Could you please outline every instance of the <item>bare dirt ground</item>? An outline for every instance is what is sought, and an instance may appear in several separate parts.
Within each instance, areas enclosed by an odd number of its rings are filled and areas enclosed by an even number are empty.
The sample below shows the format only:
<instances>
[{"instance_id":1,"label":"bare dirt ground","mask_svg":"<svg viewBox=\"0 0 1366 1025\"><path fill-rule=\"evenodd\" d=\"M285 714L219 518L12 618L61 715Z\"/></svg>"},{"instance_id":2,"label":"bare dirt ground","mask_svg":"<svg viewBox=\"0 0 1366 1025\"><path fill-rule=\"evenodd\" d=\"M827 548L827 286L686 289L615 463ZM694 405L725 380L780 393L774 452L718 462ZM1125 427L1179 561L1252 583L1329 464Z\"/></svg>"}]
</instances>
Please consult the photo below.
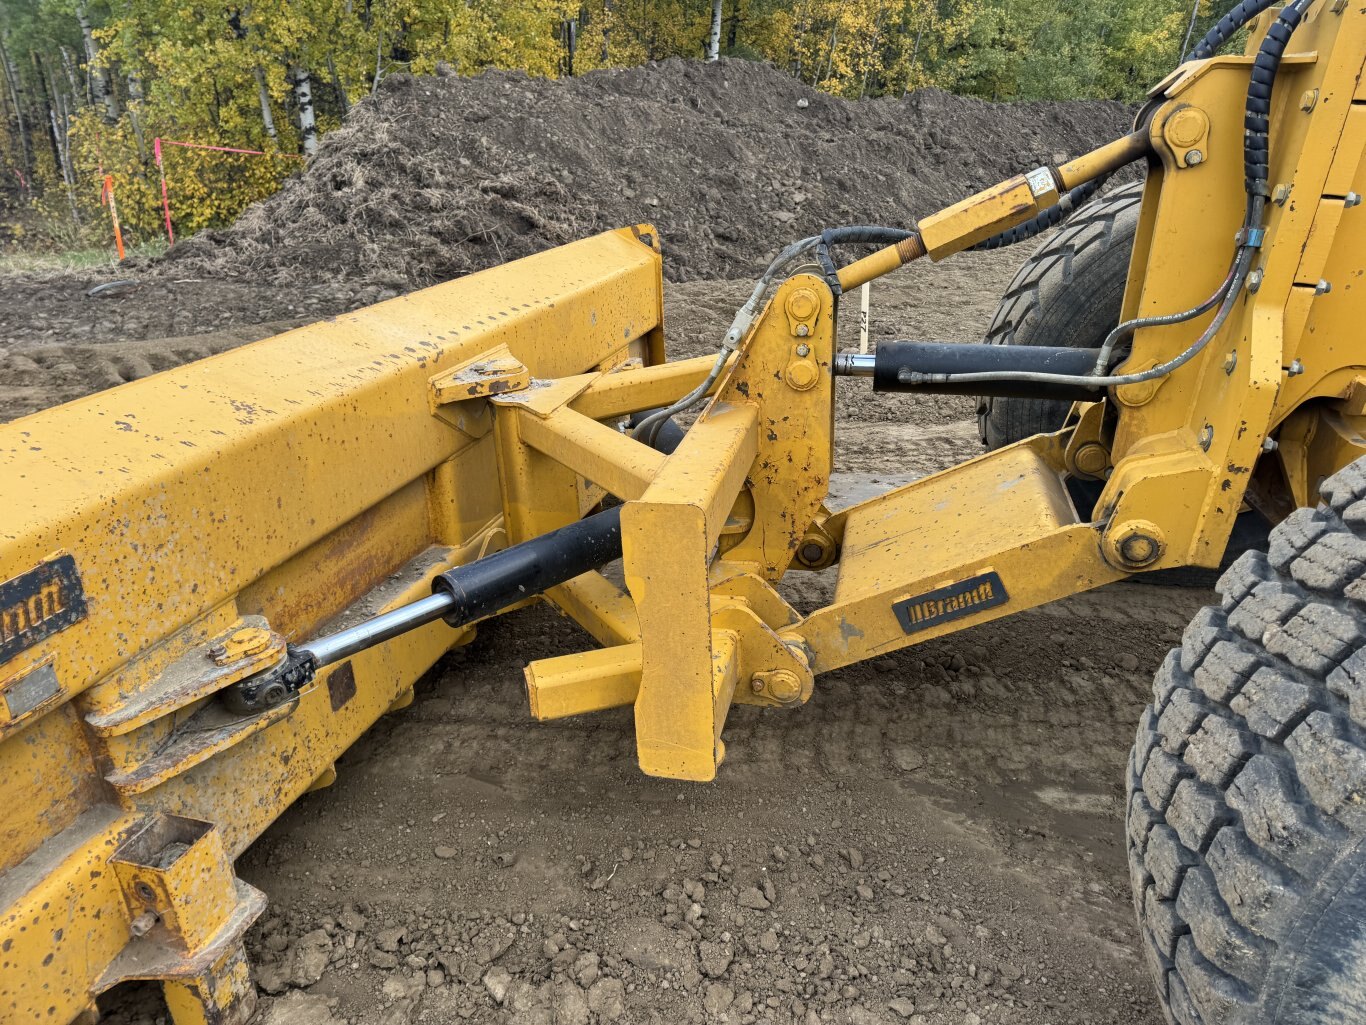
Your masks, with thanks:
<instances>
[{"instance_id":1,"label":"bare dirt ground","mask_svg":"<svg viewBox=\"0 0 1366 1025\"><path fill-rule=\"evenodd\" d=\"M635 767L630 714L614 713L542 726L529 719L520 673L526 662L591 644L573 623L541 605L494 621L425 676L410 707L386 717L342 759L334 786L303 797L239 862L239 872L272 900L249 940L263 994L259 1021L273 1025L489 1023L916 1023L920 1025L1158 1025L1162 1018L1137 948L1122 839L1121 771L1152 672L1208 592L1122 584L822 677L810 704L784 713L737 707L727 725L728 760L715 784L697 786L644 778ZM350 300L328 292L258 290L201 280L100 300L33 294L33 282L0 284L65 326L56 336L27 334L0 347L0 420L251 340ZM897 484L979 452L970 400L874 397L865 382L840 383L836 495ZM979 337L1021 254L1002 252L907 271L874 287L873 335L966 340ZM711 350L747 286L736 280L671 284L666 313L675 356ZM115 992L104 1002L113 1022L164 1021L152 990ZM832 586L827 573L793 580L790 599L809 608ZM178 322L178 309L219 310L230 329L186 336L206 324ZM62 334L84 317L91 326L75 338Z\"/></svg>"}]
</instances>

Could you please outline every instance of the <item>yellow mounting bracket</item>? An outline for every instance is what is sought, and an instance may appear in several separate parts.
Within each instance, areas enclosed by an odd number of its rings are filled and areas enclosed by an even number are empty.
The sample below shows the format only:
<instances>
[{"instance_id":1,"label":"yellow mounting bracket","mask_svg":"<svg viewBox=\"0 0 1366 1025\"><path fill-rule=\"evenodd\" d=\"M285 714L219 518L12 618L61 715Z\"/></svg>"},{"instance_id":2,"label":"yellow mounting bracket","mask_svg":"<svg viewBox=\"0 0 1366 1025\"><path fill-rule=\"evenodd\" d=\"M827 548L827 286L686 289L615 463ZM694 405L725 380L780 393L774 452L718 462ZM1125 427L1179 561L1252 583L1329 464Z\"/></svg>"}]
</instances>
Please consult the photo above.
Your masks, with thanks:
<instances>
[{"instance_id":1,"label":"yellow mounting bracket","mask_svg":"<svg viewBox=\"0 0 1366 1025\"><path fill-rule=\"evenodd\" d=\"M603 650L536 661L525 672L533 715L548 719L629 703L634 705L639 763L650 774L696 780L712 779L725 753L720 734L732 702L791 705L809 698L814 683L809 655L801 643L780 635L800 619L771 587L798 559L822 512L833 456L833 392L834 300L826 283L806 274L785 282L726 369L712 399L673 454L665 456L634 439L613 421L627 413L671 403L701 382L712 359L574 378L494 399L501 477L510 540L531 536L575 519L594 501L593 487L626 501L621 513L625 591L595 572L551 590L546 596L607 645Z\"/></svg>"},{"instance_id":2,"label":"yellow mounting bracket","mask_svg":"<svg viewBox=\"0 0 1366 1025\"><path fill-rule=\"evenodd\" d=\"M506 344L500 344L470 360L433 376L429 382L429 399L432 412L472 438L484 437L492 427L492 418L486 401L492 397L526 389L531 381L531 373L528 367L516 358Z\"/></svg>"}]
</instances>

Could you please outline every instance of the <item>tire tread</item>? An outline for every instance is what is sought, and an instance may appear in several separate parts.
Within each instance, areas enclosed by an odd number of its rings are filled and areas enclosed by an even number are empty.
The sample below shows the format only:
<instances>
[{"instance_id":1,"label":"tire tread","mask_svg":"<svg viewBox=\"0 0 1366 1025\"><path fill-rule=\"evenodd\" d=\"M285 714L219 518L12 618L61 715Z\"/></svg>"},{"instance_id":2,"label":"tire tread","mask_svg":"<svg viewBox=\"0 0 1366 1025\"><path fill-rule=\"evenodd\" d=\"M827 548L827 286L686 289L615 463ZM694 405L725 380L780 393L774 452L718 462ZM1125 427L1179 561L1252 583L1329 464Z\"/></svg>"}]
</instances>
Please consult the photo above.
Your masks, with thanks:
<instances>
[{"instance_id":1,"label":"tire tread","mask_svg":"<svg viewBox=\"0 0 1366 1025\"><path fill-rule=\"evenodd\" d=\"M1324 482L1324 506L1297 511L1272 532L1268 554L1246 553L1230 566L1218 584L1222 604L1200 611L1154 677L1153 700L1141 721L1129 770L1126 838L1143 945L1171 1020L1179 1025L1249 1025L1277 1020L1263 990L1302 910L1312 906L1317 881L1366 831L1366 601L1366 535L1366 459Z\"/></svg>"}]
</instances>

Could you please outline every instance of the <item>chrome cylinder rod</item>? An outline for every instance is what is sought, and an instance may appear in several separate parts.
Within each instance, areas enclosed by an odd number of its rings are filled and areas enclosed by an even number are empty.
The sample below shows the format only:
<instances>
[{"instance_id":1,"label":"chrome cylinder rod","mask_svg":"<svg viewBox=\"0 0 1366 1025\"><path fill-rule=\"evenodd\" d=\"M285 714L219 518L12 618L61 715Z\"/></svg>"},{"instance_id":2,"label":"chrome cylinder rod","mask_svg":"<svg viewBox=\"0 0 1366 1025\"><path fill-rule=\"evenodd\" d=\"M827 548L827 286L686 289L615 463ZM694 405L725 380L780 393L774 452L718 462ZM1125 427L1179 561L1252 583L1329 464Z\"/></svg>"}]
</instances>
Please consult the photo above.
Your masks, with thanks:
<instances>
[{"instance_id":1,"label":"chrome cylinder rod","mask_svg":"<svg viewBox=\"0 0 1366 1025\"><path fill-rule=\"evenodd\" d=\"M331 664L392 638L442 618L455 606L455 599L447 593L436 593L331 635L305 642L296 646L298 650L311 656L317 668Z\"/></svg>"},{"instance_id":2,"label":"chrome cylinder rod","mask_svg":"<svg viewBox=\"0 0 1366 1025\"><path fill-rule=\"evenodd\" d=\"M835 376L873 377L876 366L876 355L872 353L836 353L834 357L833 372Z\"/></svg>"},{"instance_id":3,"label":"chrome cylinder rod","mask_svg":"<svg viewBox=\"0 0 1366 1025\"><path fill-rule=\"evenodd\" d=\"M319 669L397 636L441 619L454 628L472 623L622 557L620 506L613 507L438 575L432 580L433 594L327 636L289 646L286 658L277 666L237 682L223 691L224 702L235 711L246 714L277 706L311 682Z\"/></svg>"}]
</instances>

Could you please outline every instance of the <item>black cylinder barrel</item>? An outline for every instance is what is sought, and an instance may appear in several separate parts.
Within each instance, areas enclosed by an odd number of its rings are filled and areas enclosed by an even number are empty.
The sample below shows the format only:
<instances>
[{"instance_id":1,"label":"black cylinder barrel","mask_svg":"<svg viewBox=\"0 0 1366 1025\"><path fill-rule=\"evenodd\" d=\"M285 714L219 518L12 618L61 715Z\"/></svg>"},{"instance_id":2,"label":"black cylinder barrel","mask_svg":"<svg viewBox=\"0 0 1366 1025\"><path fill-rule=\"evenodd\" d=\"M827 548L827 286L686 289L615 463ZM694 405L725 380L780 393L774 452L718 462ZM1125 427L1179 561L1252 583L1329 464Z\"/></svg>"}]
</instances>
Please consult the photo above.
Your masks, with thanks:
<instances>
[{"instance_id":1,"label":"black cylinder barrel","mask_svg":"<svg viewBox=\"0 0 1366 1025\"><path fill-rule=\"evenodd\" d=\"M548 589L621 557L620 506L615 506L576 522L452 569L434 578L432 592L446 594L453 603L443 618L452 626L459 626L497 612L525 598L540 594Z\"/></svg>"},{"instance_id":2,"label":"black cylinder barrel","mask_svg":"<svg viewBox=\"0 0 1366 1025\"><path fill-rule=\"evenodd\" d=\"M998 397L1043 398L1071 400L1100 399L1104 390L1093 386L1014 380L944 383L918 381L912 375L962 374L988 372L1020 373L1031 372L1084 376L1092 374L1100 350L1059 347L893 341L877 345L874 373L874 390L880 392L913 392Z\"/></svg>"}]
</instances>

